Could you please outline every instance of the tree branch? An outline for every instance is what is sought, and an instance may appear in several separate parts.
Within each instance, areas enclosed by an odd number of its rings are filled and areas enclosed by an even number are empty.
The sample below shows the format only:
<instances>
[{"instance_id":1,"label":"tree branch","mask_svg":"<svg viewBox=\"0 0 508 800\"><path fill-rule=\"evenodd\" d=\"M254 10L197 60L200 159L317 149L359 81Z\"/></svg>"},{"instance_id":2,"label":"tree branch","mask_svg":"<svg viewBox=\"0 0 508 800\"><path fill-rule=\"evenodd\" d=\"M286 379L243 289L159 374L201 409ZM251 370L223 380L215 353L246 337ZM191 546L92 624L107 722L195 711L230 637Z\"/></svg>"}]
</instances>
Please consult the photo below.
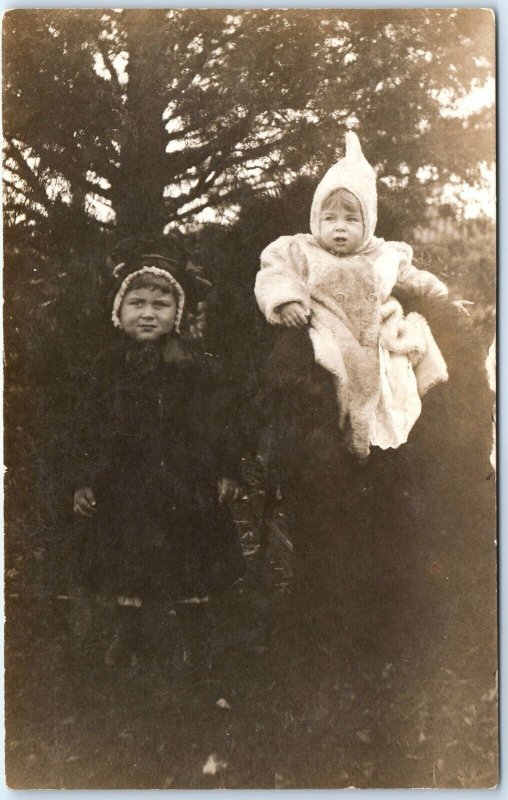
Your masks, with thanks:
<instances>
[{"instance_id":1,"label":"tree branch","mask_svg":"<svg viewBox=\"0 0 508 800\"><path fill-rule=\"evenodd\" d=\"M97 44L100 54L102 57L105 65L111 75L112 83L116 90L120 90L121 93L124 90L122 86L119 81L119 76L109 54L109 52L105 45L103 41L99 40Z\"/></svg>"},{"instance_id":2,"label":"tree branch","mask_svg":"<svg viewBox=\"0 0 508 800\"><path fill-rule=\"evenodd\" d=\"M173 198L174 203L168 202L167 205L171 208L176 212L178 208L201 196L205 190L208 192L212 191L217 179L221 175L223 170L228 164L229 154L217 156L211 162L207 170L200 177L196 185L190 189L188 193L180 195L178 198ZM214 179L212 183L209 182L213 175Z\"/></svg>"},{"instance_id":3,"label":"tree branch","mask_svg":"<svg viewBox=\"0 0 508 800\"><path fill-rule=\"evenodd\" d=\"M15 211L18 210L27 215L31 215L34 220L38 219L47 222L48 216L43 213L36 208L29 204L27 204L17 201L15 201L6 203L5 207L5 211L8 212L11 210Z\"/></svg>"},{"instance_id":4,"label":"tree branch","mask_svg":"<svg viewBox=\"0 0 508 800\"><path fill-rule=\"evenodd\" d=\"M7 142L7 157L12 157L19 169L19 176L32 190L38 202L45 207L51 202L48 197L44 188L35 172L30 168L18 146L11 140Z\"/></svg>"},{"instance_id":5,"label":"tree branch","mask_svg":"<svg viewBox=\"0 0 508 800\"><path fill-rule=\"evenodd\" d=\"M230 126L224 129L216 138L204 145L193 149L189 149L178 153L169 154L169 159L168 166L171 165L171 174L168 174L167 181L168 183L183 175L191 167L201 163L209 157L226 149L230 151L238 142L242 140L249 131L252 119L252 112L237 122L236 125Z\"/></svg>"}]
</instances>

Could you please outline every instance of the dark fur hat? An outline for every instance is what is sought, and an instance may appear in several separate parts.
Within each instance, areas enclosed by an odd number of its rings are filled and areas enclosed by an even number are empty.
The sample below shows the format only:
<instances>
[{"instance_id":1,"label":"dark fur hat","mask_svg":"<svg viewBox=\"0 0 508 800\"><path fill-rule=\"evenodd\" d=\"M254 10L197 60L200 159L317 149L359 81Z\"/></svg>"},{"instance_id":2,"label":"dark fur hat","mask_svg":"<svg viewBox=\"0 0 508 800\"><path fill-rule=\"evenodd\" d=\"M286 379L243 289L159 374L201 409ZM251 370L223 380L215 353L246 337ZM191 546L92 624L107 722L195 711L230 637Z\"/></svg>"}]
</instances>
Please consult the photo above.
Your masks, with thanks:
<instances>
[{"instance_id":1,"label":"dark fur hat","mask_svg":"<svg viewBox=\"0 0 508 800\"><path fill-rule=\"evenodd\" d=\"M106 259L106 264L112 275L119 283L115 296L113 312L113 322L118 325L118 308L129 282L129 278L142 271L152 271L157 274L167 273L168 279L176 290L180 305L179 324L184 304L194 306L200 301L205 299L211 287L210 282L203 277L199 269L192 265L181 237L174 235L167 235L158 237L130 237L120 241L112 250Z\"/></svg>"}]
</instances>

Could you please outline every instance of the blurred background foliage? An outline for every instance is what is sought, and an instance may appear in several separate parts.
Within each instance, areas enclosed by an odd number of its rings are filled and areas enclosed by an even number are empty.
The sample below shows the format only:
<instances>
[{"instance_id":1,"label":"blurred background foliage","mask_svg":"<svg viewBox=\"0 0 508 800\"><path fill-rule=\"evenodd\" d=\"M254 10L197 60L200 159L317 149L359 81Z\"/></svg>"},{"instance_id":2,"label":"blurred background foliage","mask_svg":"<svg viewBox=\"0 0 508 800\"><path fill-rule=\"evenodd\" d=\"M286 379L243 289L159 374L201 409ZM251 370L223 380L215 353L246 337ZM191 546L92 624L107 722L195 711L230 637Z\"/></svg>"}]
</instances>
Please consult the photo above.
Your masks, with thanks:
<instances>
[{"instance_id":1,"label":"blurred background foliage","mask_svg":"<svg viewBox=\"0 0 508 800\"><path fill-rule=\"evenodd\" d=\"M467 220L467 204L445 202L445 189L451 185L481 188L495 158L495 111L492 103L467 105L469 98L494 81L494 21L491 11L478 9L306 10L255 9L89 10L33 9L6 12L3 29L4 219L4 255L7 446L15 432L57 452L64 442L73 407L72 376L77 364L90 357L115 335L109 319L110 279L104 263L109 249L124 236L175 233L184 240L190 263L202 267L215 284L207 312L209 347L223 351L239 378L254 378L272 336L256 309L252 289L262 247L279 235L308 230L309 203L320 176L343 152L343 134L349 127L358 131L368 160L378 168L380 203L378 232L386 238L403 238L415 244L417 260L441 274L459 294L475 301L474 313L491 337L495 294L495 228L485 208L477 220Z\"/></svg>"}]
</instances>

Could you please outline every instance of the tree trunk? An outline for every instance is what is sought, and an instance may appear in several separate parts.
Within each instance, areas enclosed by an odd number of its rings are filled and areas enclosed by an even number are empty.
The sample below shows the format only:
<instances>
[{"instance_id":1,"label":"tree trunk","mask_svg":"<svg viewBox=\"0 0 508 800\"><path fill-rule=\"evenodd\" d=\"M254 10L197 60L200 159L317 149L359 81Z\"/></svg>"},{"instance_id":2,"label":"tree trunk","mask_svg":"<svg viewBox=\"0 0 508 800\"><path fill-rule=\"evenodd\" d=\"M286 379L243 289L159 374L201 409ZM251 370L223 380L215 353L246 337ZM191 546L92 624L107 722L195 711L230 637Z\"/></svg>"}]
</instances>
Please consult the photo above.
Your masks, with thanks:
<instances>
[{"instance_id":1,"label":"tree trunk","mask_svg":"<svg viewBox=\"0 0 508 800\"><path fill-rule=\"evenodd\" d=\"M126 111L121 134L121 164L116 185L113 187L118 236L162 234L163 226L163 203L165 150L167 139L162 116L165 106L168 60L168 33L165 23L165 11L149 10L126 10L125 15L125 27L129 57Z\"/></svg>"}]
</instances>

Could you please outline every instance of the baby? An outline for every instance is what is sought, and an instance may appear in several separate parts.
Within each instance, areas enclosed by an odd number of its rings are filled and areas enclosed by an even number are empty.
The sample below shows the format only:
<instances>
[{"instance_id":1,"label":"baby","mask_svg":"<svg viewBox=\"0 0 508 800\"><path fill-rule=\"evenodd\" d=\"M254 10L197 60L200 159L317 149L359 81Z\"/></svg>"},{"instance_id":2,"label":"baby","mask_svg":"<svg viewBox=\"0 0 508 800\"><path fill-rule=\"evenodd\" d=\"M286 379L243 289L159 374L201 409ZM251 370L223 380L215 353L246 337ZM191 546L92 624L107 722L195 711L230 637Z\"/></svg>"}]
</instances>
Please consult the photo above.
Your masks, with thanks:
<instances>
[{"instance_id":1,"label":"baby","mask_svg":"<svg viewBox=\"0 0 508 800\"><path fill-rule=\"evenodd\" d=\"M346 135L346 155L326 173L316 190L311 207L310 223L311 233L281 237L266 247L261 256L261 268L256 278L255 293L260 308L270 323L300 329L308 324L316 361L334 376L340 413L340 423L351 450L361 458L367 458L371 444L385 449L394 448L405 442L421 410L421 398L434 384L448 380L446 365L423 317L414 313L404 317L400 304L390 295L396 284L409 293L446 298L449 289L437 277L412 265L412 248L404 242L387 242L374 236L377 218L376 175L363 155L357 135L349 131Z\"/></svg>"}]
</instances>

